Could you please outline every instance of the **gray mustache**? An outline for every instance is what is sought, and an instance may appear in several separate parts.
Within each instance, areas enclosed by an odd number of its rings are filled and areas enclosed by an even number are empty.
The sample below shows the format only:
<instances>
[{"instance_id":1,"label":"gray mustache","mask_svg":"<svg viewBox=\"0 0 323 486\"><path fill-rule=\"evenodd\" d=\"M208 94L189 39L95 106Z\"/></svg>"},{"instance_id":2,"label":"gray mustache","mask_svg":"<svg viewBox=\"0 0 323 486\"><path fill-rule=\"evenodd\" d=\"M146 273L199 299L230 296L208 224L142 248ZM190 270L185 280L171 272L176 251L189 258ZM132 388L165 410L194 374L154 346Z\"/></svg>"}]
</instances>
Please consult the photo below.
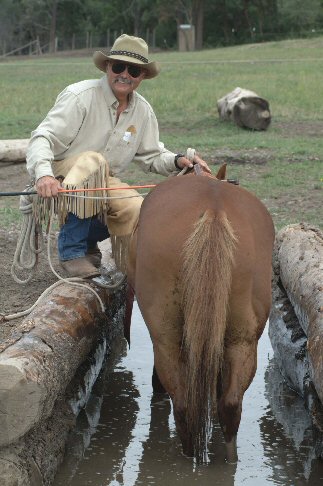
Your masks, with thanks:
<instances>
[{"instance_id":1,"label":"gray mustache","mask_svg":"<svg viewBox=\"0 0 323 486\"><path fill-rule=\"evenodd\" d=\"M130 84L131 86L132 82L132 81L126 78L119 76L121 77L116 78L114 82L116 83L117 82L122 82L126 84Z\"/></svg>"}]
</instances>

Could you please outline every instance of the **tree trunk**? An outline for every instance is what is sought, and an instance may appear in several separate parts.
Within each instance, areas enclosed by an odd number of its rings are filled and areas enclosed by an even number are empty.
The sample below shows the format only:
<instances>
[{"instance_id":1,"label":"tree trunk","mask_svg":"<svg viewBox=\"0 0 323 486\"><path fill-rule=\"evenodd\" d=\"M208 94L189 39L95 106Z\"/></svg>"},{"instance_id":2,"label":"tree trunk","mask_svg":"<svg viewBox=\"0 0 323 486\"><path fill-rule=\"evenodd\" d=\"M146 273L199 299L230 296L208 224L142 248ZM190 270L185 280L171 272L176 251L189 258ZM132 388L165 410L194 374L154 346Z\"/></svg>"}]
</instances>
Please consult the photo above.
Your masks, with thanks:
<instances>
[{"instance_id":1,"label":"tree trunk","mask_svg":"<svg viewBox=\"0 0 323 486\"><path fill-rule=\"evenodd\" d=\"M24 162L26 159L26 155L27 147L30 139L13 139L11 140L0 140L0 162Z\"/></svg>"},{"instance_id":2,"label":"tree trunk","mask_svg":"<svg viewBox=\"0 0 323 486\"><path fill-rule=\"evenodd\" d=\"M57 10L58 0L53 0L51 15L50 31L49 44L49 52L52 53L56 51L56 28L57 14Z\"/></svg>"},{"instance_id":3,"label":"tree trunk","mask_svg":"<svg viewBox=\"0 0 323 486\"><path fill-rule=\"evenodd\" d=\"M196 0L195 5L194 12L195 22L196 44L195 46L197 50L201 50L203 46L203 40L204 18L204 0Z\"/></svg>"},{"instance_id":4,"label":"tree trunk","mask_svg":"<svg viewBox=\"0 0 323 486\"><path fill-rule=\"evenodd\" d=\"M264 130L268 128L271 118L268 101L258 96L255 92L238 87L237 88L217 101L218 112L220 117L225 120L232 120L239 126L249 128L255 130Z\"/></svg>"},{"instance_id":5,"label":"tree trunk","mask_svg":"<svg viewBox=\"0 0 323 486\"><path fill-rule=\"evenodd\" d=\"M323 234L319 229L303 224L295 224L282 229L277 235L274 256L274 271L284 288L298 320L307 338L307 350L309 362L310 376L321 402L323 402L323 282Z\"/></svg>"},{"instance_id":6,"label":"tree trunk","mask_svg":"<svg viewBox=\"0 0 323 486\"><path fill-rule=\"evenodd\" d=\"M63 283L51 291L46 298L24 319L25 333L17 342L6 346L2 344L0 351L0 446L5 446L17 440L29 431L36 423L50 416L57 397L62 394L73 377L77 369L97 343L106 316L102 312L98 299L90 290ZM106 304L111 302L107 291L94 287Z\"/></svg>"}]
</instances>

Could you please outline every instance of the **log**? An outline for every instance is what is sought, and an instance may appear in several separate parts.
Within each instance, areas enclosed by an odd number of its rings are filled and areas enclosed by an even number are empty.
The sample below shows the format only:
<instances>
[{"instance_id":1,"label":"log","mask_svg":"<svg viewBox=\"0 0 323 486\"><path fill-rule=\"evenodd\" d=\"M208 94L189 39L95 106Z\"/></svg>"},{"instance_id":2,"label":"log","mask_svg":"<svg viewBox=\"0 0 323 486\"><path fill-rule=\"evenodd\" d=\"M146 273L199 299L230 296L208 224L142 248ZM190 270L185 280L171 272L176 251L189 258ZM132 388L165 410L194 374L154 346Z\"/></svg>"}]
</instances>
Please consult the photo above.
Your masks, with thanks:
<instances>
[{"instance_id":1,"label":"log","mask_svg":"<svg viewBox=\"0 0 323 486\"><path fill-rule=\"evenodd\" d=\"M217 101L217 105L219 116L224 120L231 120L240 127L253 129L254 130L265 130L269 127L271 120L270 110L268 101L260 97L255 92L238 87Z\"/></svg>"},{"instance_id":2,"label":"log","mask_svg":"<svg viewBox=\"0 0 323 486\"><path fill-rule=\"evenodd\" d=\"M82 448L78 453L82 454L100 418L100 411L103 399L105 379L114 364L118 361L120 354L124 353L126 344L122 336L122 321L118 318L118 310L111 319L111 327L106 337L99 341L99 345L87 358L69 384L63 396L58 396L51 415L47 420L42 420L18 441L7 447L0 448L0 486L42 486L52 484L58 468L64 460L66 452L74 457L75 449ZM95 384L95 392L91 388L98 375L102 362L108 356L108 366L104 367L102 374ZM81 410L81 430L76 425L77 416ZM116 302L120 297L115 294ZM68 475L64 476L65 483Z\"/></svg>"},{"instance_id":3,"label":"log","mask_svg":"<svg viewBox=\"0 0 323 486\"><path fill-rule=\"evenodd\" d=\"M305 399L308 393L309 365L306 350L307 339L300 327L296 316L288 299L280 298L272 307L270 315L269 337L275 354L276 361L286 380L289 386Z\"/></svg>"},{"instance_id":4,"label":"log","mask_svg":"<svg viewBox=\"0 0 323 486\"><path fill-rule=\"evenodd\" d=\"M321 403L323 403L323 278L323 233L317 228L302 223L300 224L290 225L283 229L277 234L273 259L274 271L285 291L301 326L307 338L307 350L310 376Z\"/></svg>"},{"instance_id":5,"label":"log","mask_svg":"<svg viewBox=\"0 0 323 486\"><path fill-rule=\"evenodd\" d=\"M13 139L11 140L0 140L0 162L22 162L26 161L26 155L27 147L30 139Z\"/></svg>"},{"instance_id":6,"label":"log","mask_svg":"<svg viewBox=\"0 0 323 486\"><path fill-rule=\"evenodd\" d=\"M66 388L80 365L86 358L96 344L106 321L106 316L102 311L98 300L90 290L63 283L52 290L44 300L32 312L24 321L27 332L16 342L9 346L0 353L0 446L5 446L16 441L29 431L34 425L50 416L56 399ZM106 290L94 287L108 308L111 300L115 308L115 297Z\"/></svg>"}]
</instances>

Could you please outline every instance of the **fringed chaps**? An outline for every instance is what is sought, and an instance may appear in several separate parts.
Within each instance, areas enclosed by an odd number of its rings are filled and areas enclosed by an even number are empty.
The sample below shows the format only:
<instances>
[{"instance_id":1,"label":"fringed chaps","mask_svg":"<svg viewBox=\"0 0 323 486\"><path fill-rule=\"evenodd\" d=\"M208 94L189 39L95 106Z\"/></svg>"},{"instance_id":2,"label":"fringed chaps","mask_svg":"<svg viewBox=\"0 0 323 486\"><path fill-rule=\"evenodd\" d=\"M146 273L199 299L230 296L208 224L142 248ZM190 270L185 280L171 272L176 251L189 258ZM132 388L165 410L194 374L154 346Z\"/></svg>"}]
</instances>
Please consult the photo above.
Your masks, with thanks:
<instances>
[{"instance_id":1,"label":"fringed chaps","mask_svg":"<svg viewBox=\"0 0 323 486\"><path fill-rule=\"evenodd\" d=\"M119 270L125 273L126 269L129 240L138 219L143 198L134 189L123 190L122 187L128 187L128 184L122 182L118 179L109 175L109 168L108 163L101 154L94 152L85 152L61 161L54 161L52 165L55 177L63 177L62 187L68 189L88 189L110 187L118 187L118 189L110 191L102 191L73 193L62 195L55 199L54 210L58 218L60 225L64 225L69 211L81 219L96 216L107 226L111 237L112 255ZM45 224L48 220L51 199L36 198L34 209L38 222ZM99 198L111 197L114 199L104 200ZM91 196L97 198L91 200ZM87 196L85 198L76 196Z\"/></svg>"}]
</instances>

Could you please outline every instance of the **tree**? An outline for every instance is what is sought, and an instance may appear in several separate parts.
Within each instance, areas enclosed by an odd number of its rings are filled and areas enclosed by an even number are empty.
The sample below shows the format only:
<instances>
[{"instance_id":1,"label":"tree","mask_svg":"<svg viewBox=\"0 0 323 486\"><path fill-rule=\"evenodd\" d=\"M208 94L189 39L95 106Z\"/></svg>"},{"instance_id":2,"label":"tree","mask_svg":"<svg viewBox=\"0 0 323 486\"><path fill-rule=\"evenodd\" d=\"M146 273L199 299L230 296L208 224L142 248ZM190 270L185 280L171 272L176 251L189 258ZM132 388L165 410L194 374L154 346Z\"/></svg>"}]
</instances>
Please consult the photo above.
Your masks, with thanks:
<instances>
[{"instance_id":1,"label":"tree","mask_svg":"<svg viewBox=\"0 0 323 486\"><path fill-rule=\"evenodd\" d=\"M280 19L280 29L283 31L298 31L307 30L317 26L317 21L322 13L323 9L321 0L308 0L305 2L301 0L278 0L278 7Z\"/></svg>"}]
</instances>

